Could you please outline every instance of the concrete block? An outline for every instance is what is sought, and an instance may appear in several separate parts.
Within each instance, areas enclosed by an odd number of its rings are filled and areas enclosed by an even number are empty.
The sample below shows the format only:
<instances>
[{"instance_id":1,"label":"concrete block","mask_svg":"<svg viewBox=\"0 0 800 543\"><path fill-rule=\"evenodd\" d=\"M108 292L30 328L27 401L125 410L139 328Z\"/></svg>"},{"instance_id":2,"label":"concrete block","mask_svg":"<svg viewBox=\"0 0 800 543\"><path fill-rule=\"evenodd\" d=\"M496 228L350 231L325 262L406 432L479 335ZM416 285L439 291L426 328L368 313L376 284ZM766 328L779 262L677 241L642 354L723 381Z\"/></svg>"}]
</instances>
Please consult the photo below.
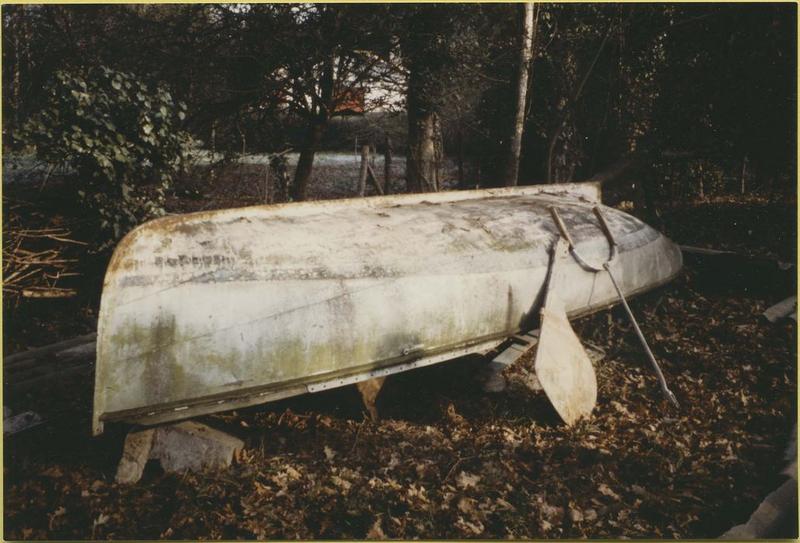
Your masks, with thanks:
<instances>
[{"instance_id":1,"label":"concrete block","mask_svg":"<svg viewBox=\"0 0 800 543\"><path fill-rule=\"evenodd\" d=\"M158 460L165 471L170 472L180 472L187 469L195 471L211 467L225 467L230 466L235 454L243 448L244 444L242 440L194 421L186 421L175 424L159 427L156 432L150 458Z\"/></svg>"},{"instance_id":2,"label":"concrete block","mask_svg":"<svg viewBox=\"0 0 800 543\"><path fill-rule=\"evenodd\" d=\"M194 421L185 421L179 423L142 430L132 431L126 438L123 455L118 468L116 479L117 483L135 483L141 478L147 461L151 459L158 460L165 472L181 472L187 470L197 471L202 469L227 467L231 464L234 457L244 446L244 441Z\"/></svg>"}]
</instances>

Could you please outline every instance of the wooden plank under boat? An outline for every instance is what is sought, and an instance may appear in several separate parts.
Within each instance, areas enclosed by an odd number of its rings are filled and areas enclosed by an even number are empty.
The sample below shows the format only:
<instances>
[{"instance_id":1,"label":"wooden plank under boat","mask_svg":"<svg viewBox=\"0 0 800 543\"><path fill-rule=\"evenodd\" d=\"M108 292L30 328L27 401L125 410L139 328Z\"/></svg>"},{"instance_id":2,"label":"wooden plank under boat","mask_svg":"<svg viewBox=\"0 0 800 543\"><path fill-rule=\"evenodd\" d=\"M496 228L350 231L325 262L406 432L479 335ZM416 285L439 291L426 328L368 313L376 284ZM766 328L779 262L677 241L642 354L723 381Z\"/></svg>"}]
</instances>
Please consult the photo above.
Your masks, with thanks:
<instances>
[{"instance_id":1,"label":"wooden plank under boat","mask_svg":"<svg viewBox=\"0 0 800 543\"><path fill-rule=\"evenodd\" d=\"M382 197L240 208L167 217L148 222L128 234L115 250L105 278L98 327L93 432L102 433L104 422L121 421L151 424L257 404L440 362L464 354L490 350L508 336L527 329L537 314L549 261L549 250L558 235L547 208L556 205L582 255L599 263L608 259L609 246L590 208L599 204L599 187L591 183ZM605 206L603 212L620 249L612 268L627 296L664 284L678 273L682 264L680 250L663 235L632 216ZM566 265L570 290L561 294L570 317L585 314L617 302L617 296L606 273L589 273L572 260Z\"/></svg>"}]
</instances>

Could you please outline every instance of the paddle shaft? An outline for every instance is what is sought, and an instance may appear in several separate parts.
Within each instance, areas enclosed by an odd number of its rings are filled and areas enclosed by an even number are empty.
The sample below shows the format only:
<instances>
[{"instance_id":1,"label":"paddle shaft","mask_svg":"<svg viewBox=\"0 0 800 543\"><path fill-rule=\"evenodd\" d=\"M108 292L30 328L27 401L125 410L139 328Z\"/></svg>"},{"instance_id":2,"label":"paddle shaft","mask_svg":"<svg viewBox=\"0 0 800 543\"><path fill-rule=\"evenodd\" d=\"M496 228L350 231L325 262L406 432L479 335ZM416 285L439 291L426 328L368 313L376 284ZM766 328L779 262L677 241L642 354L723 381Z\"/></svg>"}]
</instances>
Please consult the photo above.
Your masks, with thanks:
<instances>
[{"instance_id":1,"label":"paddle shaft","mask_svg":"<svg viewBox=\"0 0 800 543\"><path fill-rule=\"evenodd\" d=\"M643 347L647 354L653 368L657 375L663 395L677 408L680 407L678 402L674 394L668 387L664 376L631 310L621 289L618 284L614 275L611 270L607 262L604 267L608 273L615 288L639 339Z\"/></svg>"}]
</instances>

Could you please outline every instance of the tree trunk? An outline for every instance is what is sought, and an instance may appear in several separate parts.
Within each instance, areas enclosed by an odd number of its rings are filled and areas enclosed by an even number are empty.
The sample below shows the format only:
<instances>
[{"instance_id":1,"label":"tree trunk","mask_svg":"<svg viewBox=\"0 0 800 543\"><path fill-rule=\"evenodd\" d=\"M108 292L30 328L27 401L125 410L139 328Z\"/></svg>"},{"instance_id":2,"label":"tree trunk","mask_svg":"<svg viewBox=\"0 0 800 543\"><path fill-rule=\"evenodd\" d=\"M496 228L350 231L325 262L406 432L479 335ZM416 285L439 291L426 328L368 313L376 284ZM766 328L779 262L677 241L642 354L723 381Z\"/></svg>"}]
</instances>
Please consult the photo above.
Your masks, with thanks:
<instances>
[{"instance_id":1,"label":"tree trunk","mask_svg":"<svg viewBox=\"0 0 800 543\"><path fill-rule=\"evenodd\" d=\"M533 3L525 3L524 8L524 15L520 43L518 73L516 95L516 107L515 116L511 132L509 149L504 170L504 185L509 186L514 186L518 184L520 156L525 117L528 84L536 25L534 14L538 12Z\"/></svg>"},{"instance_id":2,"label":"tree trunk","mask_svg":"<svg viewBox=\"0 0 800 543\"><path fill-rule=\"evenodd\" d=\"M307 191L312 171L315 154L322 139L327 123L321 119L316 119L311 122L306 143L300 153L293 182L291 188L291 197L293 201L304 201L307 197Z\"/></svg>"},{"instance_id":3,"label":"tree trunk","mask_svg":"<svg viewBox=\"0 0 800 543\"><path fill-rule=\"evenodd\" d=\"M554 183L560 181L554 177L554 168L555 148L558 141L566 126L573 108L579 99L586 84L609 38L614 27L613 23L609 25L604 37L597 50L594 57L579 84L574 94L565 106L563 114L556 129L550 139L547 158L547 183Z\"/></svg>"},{"instance_id":4,"label":"tree trunk","mask_svg":"<svg viewBox=\"0 0 800 543\"><path fill-rule=\"evenodd\" d=\"M656 190L656 181L653 175L650 171L646 171L642 176L639 185L643 194L644 206L644 213L648 220L649 224L660 230L664 230L664 224L661 211L657 203L658 197Z\"/></svg>"},{"instance_id":5,"label":"tree trunk","mask_svg":"<svg viewBox=\"0 0 800 543\"><path fill-rule=\"evenodd\" d=\"M406 172L408 192L434 191L438 188L439 167L437 159L438 114L432 111L420 112L414 112L409 110L409 136Z\"/></svg>"},{"instance_id":6,"label":"tree trunk","mask_svg":"<svg viewBox=\"0 0 800 543\"><path fill-rule=\"evenodd\" d=\"M440 146L441 133L439 129L439 121L437 108L425 95L425 82L412 64L409 80L407 101L408 119L408 146L406 162L407 192L436 191L439 183L439 166L437 158L437 150Z\"/></svg>"},{"instance_id":7,"label":"tree trunk","mask_svg":"<svg viewBox=\"0 0 800 543\"><path fill-rule=\"evenodd\" d=\"M307 197L308 186L311 176L315 154L321 142L329 121L333 112L335 53L331 52L328 57L320 77L320 90L319 101L311 113L309 131L307 140L300 154L291 189L291 196L293 201L304 201ZM337 29L338 27L338 14L337 16Z\"/></svg>"}]
</instances>

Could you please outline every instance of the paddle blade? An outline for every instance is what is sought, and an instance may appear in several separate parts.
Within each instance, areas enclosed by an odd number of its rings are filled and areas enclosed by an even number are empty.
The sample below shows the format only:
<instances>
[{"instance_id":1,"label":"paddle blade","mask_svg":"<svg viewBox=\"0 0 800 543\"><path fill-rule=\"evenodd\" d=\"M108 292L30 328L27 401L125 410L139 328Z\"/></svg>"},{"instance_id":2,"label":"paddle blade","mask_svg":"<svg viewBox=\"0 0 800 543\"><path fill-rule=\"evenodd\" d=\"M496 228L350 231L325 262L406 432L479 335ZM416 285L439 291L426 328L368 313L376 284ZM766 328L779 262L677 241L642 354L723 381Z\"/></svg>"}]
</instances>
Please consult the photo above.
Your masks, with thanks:
<instances>
[{"instance_id":1,"label":"paddle blade","mask_svg":"<svg viewBox=\"0 0 800 543\"><path fill-rule=\"evenodd\" d=\"M534 364L536 375L545 393L558 414L570 426L581 417L590 415L596 403L597 395L597 383L593 366L563 311L553 311L548 307L541 309L541 331Z\"/></svg>"}]
</instances>

